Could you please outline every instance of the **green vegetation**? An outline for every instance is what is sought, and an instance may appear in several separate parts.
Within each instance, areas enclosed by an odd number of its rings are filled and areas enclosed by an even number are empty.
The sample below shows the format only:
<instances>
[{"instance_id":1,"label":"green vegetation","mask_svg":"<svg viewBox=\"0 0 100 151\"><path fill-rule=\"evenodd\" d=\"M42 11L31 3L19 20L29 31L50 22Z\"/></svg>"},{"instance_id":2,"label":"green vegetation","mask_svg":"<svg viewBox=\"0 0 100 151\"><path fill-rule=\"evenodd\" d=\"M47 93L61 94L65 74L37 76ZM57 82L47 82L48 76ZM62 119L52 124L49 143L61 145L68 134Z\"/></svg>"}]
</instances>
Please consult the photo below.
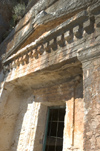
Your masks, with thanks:
<instances>
[{"instance_id":1,"label":"green vegetation","mask_svg":"<svg viewBox=\"0 0 100 151\"><path fill-rule=\"evenodd\" d=\"M13 17L12 15L14 23L15 24L24 16L26 7L25 4L26 3L18 3L17 5L13 7Z\"/></svg>"},{"instance_id":2,"label":"green vegetation","mask_svg":"<svg viewBox=\"0 0 100 151\"><path fill-rule=\"evenodd\" d=\"M25 15L27 6L29 5L32 0L1 0L1 3L4 5L8 6L8 8L10 13L8 14L11 14L10 17L8 15L9 19L9 29L8 29L3 33L2 37L2 41L8 36L11 31L16 25L23 16Z\"/></svg>"}]
</instances>

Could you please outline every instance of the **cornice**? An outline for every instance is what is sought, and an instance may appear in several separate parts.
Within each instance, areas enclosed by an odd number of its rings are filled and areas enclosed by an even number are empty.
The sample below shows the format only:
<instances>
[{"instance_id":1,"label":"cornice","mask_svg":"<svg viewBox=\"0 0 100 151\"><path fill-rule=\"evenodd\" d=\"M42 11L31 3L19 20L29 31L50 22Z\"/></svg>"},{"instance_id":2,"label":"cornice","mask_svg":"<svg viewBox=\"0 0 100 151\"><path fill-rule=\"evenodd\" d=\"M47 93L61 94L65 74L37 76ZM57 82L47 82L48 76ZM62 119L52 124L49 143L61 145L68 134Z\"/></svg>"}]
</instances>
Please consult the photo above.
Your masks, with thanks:
<instances>
[{"instance_id":1,"label":"cornice","mask_svg":"<svg viewBox=\"0 0 100 151\"><path fill-rule=\"evenodd\" d=\"M82 25L84 21L88 20L88 16L86 11L83 11L79 13L73 17L72 17L66 21L55 28L48 32L44 35L37 39L33 42L20 50L15 54L11 56L7 59L3 59L3 63L5 64L5 63L10 61L11 60L15 59L16 57L21 55L22 54L27 52L31 49L35 49L33 48L37 49L39 45L44 45L44 49L45 48L53 44L53 40L54 42L58 41L57 42L60 44L64 39L64 38L68 41L70 41L73 37L73 31L71 30L74 30L75 35L78 36L79 36L78 33L81 32ZM56 41L54 41L55 38L56 40ZM79 28L79 32L78 30Z\"/></svg>"},{"instance_id":2,"label":"cornice","mask_svg":"<svg viewBox=\"0 0 100 151\"><path fill-rule=\"evenodd\" d=\"M91 7L92 5L93 7L92 11L93 9L94 11L94 7L96 4L96 7L100 5L99 2L99 0L93 0L91 3L91 0L85 0L79 1L81 0L75 0L72 4L72 0L68 2L68 5L67 5L67 1L64 0L64 2L62 5L62 7L60 7L61 0L49 0L45 1L46 0L41 0L34 5L20 21L14 29L10 34L0 46L0 52L6 52L6 59L14 53L16 53L20 47L24 44L28 45L27 44L27 39L33 35L35 41L41 34L42 29L44 33L44 28L46 28L48 31L48 27L57 25L63 22L69 18L73 16L79 12L86 9ZM34 37L34 34L39 30L41 31L37 33L38 36ZM54 8L55 8L54 6L57 5L55 2L56 2L58 1L58 6L55 10ZM27 27L25 26L29 27L26 32L23 30ZM20 34L21 32L25 34ZM40 35L38 35L38 33L40 33ZM53 7L53 10L52 11L52 7ZM66 5L64 5L65 3ZM45 23L45 26L44 25Z\"/></svg>"},{"instance_id":3,"label":"cornice","mask_svg":"<svg viewBox=\"0 0 100 151\"><path fill-rule=\"evenodd\" d=\"M37 39L33 42L17 52L18 53L14 54L7 59L5 60L3 60L4 70L5 71L10 71L14 68L15 68L24 62L28 62L29 58L38 58L38 55L42 55L45 50L47 53L50 52L50 49L56 50L57 46L58 45L63 47L65 44L65 42L69 43L75 39L72 37L76 37L77 39L77 40L82 38L84 35L84 31L89 34L93 33L95 30L95 28L99 28L100 26L100 14L98 13L94 13L93 8L91 9L93 13L90 16L89 13L87 11L83 11L79 13L73 17L72 17L66 21L55 28L48 32L44 35ZM100 8L100 6L97 7ZM97 10L98 12L98 9ZM83 49L84 51L84 48Z\"/></svg>"}]
</instances>

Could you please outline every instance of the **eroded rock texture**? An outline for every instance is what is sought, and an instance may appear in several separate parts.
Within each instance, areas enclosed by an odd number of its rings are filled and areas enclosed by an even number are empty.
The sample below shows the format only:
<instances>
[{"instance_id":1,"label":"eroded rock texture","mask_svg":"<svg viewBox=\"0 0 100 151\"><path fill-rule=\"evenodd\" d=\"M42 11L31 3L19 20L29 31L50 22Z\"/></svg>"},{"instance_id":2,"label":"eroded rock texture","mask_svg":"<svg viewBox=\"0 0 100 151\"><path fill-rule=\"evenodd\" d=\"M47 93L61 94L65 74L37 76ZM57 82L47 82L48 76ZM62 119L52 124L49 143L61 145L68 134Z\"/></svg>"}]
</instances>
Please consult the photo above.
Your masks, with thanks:
<instances>
[{"instance_id":1,"label":"eroded rock texture","mask_svg":"<svg viewBox=\"0 0 100 151\"><path fill-rule=\"evenodd\" d=\"M84 63L83 67L84 69L84 86L85 92L84 90L85 108L85 128L84 135L85 139L84 141L85 145L84 146L84 150L88 151L89 150L100 150L100 119L100 98L100 77L99 79L100 71L100 61L99 59L95 59L95 60Z\"/></svg>"},{"instance_id":2,"label":"eroded rock texture","mask_svg":"<svg viewBox=\"0 0 100 151\"><path fill-rule=\"evenodd\" d=\"M31 1L30 4L34 5L20 21L10 34L0 46L0 54L2 55L2 59L1 63L2 69L0 73L0 81L1 85L0 92L0 141L1 151L45 151L45 142L47 126L48 108L52 107L55 108L60 107L65 107L65 111L63 133L63 142L62 151L100 151L100 122L99 118L100 112L100 63L100 0L69 0L44 0L36 1Z\"/></svg>"}]
</instances>

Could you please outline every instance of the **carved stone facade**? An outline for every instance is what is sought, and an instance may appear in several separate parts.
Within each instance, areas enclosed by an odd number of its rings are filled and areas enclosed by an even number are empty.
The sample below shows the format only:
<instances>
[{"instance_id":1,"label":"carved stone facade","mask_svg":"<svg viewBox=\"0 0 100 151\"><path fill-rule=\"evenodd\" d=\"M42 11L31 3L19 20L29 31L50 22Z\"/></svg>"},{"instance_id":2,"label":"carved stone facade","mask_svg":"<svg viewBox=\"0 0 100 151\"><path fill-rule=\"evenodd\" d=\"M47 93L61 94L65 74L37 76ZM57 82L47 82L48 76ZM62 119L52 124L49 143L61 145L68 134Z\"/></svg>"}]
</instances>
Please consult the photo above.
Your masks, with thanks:
<instances>
[{"instance_id":1,"label":"carved stone facade","mask_svg":"<svg viewBox=\"0 0 100 151\"><path fill-rule=\"evenodd\" d=\"M48 110L51 107L65 107L66 109L64 118L63 141L62 151L100 151L100 75L100 41L100 0L88 1L72 0L68 1L60 0L53 0L49 1L42 0L36 3L29 11L6 39L0 46L0 52L2 55L2 66L0 74L0 140L1 151L44 151L46 127Z\"/></svg>"}]
</instances>

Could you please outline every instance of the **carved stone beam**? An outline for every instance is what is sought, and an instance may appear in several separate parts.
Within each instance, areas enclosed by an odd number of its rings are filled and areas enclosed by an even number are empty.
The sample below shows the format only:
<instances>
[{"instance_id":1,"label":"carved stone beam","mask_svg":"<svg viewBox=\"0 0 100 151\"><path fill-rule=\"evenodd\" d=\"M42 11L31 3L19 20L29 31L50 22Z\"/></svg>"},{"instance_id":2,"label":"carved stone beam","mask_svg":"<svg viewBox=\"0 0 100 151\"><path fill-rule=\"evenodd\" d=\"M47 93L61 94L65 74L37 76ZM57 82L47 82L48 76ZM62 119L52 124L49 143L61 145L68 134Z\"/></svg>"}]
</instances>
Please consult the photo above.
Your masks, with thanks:
<instances>
[{"instance_id":1,"label":"carved stone beam","mask_svg":"<svg viewBox=\"0 0 100 151\"><path fill-rule=\"evenodd\" d=\"M37 51L40 55L42 55L44 51L43 45L39 45L41 46L38 46Z\"/></svg>"},{"instance_id":2,"label":"carved stone beam","mask_svg":"<svg viewBox=\"0 0 100 151\"><path fill-rule=\"evenodd\" d=\"M23 56L23 60L24 64L27 64L28 62L28 54L24 54Z\"/></svg>"},{"instance_id":3,"label":"carved stone beam","mask_svg":"<svg viewBox=\"0 0 100 151\"><path fill-rule=\"evenodd\" d=\"M32 52L32 56L36 58L38 57L38 54L37 49L33 49Z\"/></svg>"},{"instance_id":4,"label":"carved stone beam","mask_svg":"<svg viewBox=\"0 0 100 151\"><path fill-rule=\"evenodd\" d=\"M68 31L64 33L64 37L67 42L71 41L73 38L73 34L71 30Z\"/></svg>"},{"instance_id":5,"label":"carved stone beam","mask_svg":"<svg viewBox=\"0 0 100 151\"><path fill-rule=\"evenodd\" d=\"M23 64L23 57L21 55L18 60L19 60L20 64Z\"/></svg>"},{"instance_id":6,"label":"carved stone beam","mask_svg":"<svg viewBox=\"0 0 100 151\"><path fill-rule=\"evenodd\" d=\"M57 43L60 45L58 46L62 46L61 47L65 45L64 34L60 34L62 35L57 36Z\"/></svg>"},{"instance_id":7,"label":"carved stone beam","mask_svg":"<svg viewBox=\"0 0 100 151\"><path fill-rule=\"evenodd\" d=\"M83 23L83 29L88 33L92 33L94 29L94 24L93 20L89 19Z\"/></svg>"},{"instance_id":8,"label":"carved stone beam","mask_svg":"<svg viewBox=\"0 0 100 151\"><path fill-rule=\"evenodd\" d=\"M50 49L49 42L47 42L43 44L44 48L44 49L46 52L50 52Z\"/></svg>"},{"instance_id":9,"label":"carved stone beam","mask_svg":"<svg viewBox=\"0 0 100 151\"><path fill-rule=\"evenodd\" d=\"M20 62L18 58L15 60L15 63L16 67L20 65Z\"/></svg>"},{"instance_id":10,"label":"carved stone beam","mask_svg":"<svg viewBox=\"0 0 100 151\"><path fill-rule=\"evenodd\" d=\"M82 28L78 25L73 28L73 32L77 39L78 38L82 37Z\"/></svg>"},{"instance_id":11,"label":"carved stone beam","mask_svg":"<svg viewBox=\"0 0 100 151\"><path fill-rule=\"evenodd\" d=\"M31 49L28 53L29 58L30 58L34 57L32 55L32 51Z\"/></svg>"},{"instance_id":12,"label":"carved stone beam","mask_svg":"<svg viewBox=\"0 0 100 151\"><path fill-rule=\"evenodd\" d=\"M50 40L49 43L49 47L53 49L54 50L58 49L57 48L57 46L56 39L54 38Z\"/></svg>"}]
</instances>

